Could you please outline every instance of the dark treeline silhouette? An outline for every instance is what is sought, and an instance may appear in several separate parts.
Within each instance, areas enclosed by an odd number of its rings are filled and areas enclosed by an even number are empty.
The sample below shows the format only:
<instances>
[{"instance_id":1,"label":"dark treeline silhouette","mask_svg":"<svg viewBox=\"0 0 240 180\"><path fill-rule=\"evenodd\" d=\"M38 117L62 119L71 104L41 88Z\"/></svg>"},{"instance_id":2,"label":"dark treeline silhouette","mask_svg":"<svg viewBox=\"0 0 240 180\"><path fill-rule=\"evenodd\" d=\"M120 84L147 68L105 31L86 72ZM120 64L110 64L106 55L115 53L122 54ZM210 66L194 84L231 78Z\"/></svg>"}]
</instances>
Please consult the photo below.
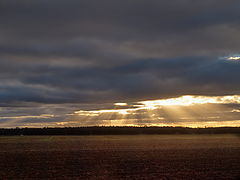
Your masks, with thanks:
<instances>
[{"instance_id":1,"label":"dark treeline silhouette","mask_svg":"<svg viewBox=\"0 0 240 180\"><path fill-rule=\"evenodd\" d=\"M98 126L94 127L75 127L53 128L21 128L3 129L5 128L0 129L0 135L126 135L149 134L240 134L240 127L220 127L212 128L214 127L208 128L198 128L176 127L123 127L107 127L103 126L101 127Z\"/></svg>"}]
</instances>

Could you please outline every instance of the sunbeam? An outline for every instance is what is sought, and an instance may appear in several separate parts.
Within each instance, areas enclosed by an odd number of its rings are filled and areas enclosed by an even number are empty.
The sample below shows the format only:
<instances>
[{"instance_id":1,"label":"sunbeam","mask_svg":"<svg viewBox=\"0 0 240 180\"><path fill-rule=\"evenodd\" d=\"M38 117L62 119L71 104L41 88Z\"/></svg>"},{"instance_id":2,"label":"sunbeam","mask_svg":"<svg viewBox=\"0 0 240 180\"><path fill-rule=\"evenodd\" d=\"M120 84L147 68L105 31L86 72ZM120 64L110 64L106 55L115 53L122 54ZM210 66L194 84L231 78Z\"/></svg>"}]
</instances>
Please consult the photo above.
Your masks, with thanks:
<instances>
[{"instance_id":1,"label":"sunbeam","mask_svg":"<svg viewBox=\"0 0 240 180\"><path fill-rule=\"evenodd\" d=\"M181 96L181 97L166 99L154 100L135 102L136 105L131 105L131 106L127 103L115 103L113 109L82 110L74 112L74 119L79 122L85 125L91 124L95 122L96 125L100 125L107 126L105 125L117 126L130 125L137 126L146 125L163 126L161 125L170 126L187 126L191 127L206 126L212 125L213 126L221 126L228 125L235 126L239 125L239 118L238 114L239 112L234 109L229 108L228 105L240 105L240 96ZM92 122L86 122L90 120ZM71 116L70 119L73 119Z\"/></svg>"}]
</instances>

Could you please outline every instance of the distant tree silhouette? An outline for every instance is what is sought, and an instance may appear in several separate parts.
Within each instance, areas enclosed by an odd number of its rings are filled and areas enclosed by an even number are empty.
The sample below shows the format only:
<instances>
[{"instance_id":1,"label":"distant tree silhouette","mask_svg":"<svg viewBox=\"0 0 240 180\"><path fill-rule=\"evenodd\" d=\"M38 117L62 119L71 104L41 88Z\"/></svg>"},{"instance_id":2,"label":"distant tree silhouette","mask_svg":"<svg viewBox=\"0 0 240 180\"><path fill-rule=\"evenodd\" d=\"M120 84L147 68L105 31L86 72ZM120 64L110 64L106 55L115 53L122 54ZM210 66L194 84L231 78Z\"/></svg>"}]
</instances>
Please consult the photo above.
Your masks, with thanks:
<instances>
[{"instance_id":1,"label":"distant tree silhouette","mask_svg":"<svg viewBox=\"0 0 240 180\"><path fill-rule=\"evenodd\" d=\"M149 134L236 134L240 135L240 127L222 127L212 128L214 127L208 128L199 128L177 127L126 127L124 126L120 127L108 126L110 127L100 126L95 126L93 127L75 127L53 128L46 127L42 128L20 128L18 127L10 129L3 129L5 128L0 129L0 135L126 135Z\"/></svg>"}]
</instances>

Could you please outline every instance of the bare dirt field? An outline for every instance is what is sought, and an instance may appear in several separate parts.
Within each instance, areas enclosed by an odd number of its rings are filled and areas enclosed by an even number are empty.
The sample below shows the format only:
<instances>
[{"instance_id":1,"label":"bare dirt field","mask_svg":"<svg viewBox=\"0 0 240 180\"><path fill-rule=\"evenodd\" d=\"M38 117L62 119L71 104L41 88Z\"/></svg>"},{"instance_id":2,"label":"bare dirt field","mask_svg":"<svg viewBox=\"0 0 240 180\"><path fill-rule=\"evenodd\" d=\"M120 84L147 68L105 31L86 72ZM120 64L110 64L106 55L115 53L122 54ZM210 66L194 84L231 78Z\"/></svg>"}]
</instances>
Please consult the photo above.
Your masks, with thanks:
<instances>
[{"instance_id":1,"label":"bare dirt field","mask_svg":"<svg viewBox=\"0 0 240 180\"><path fill-rule=\"evenodd\" d=\"M112 179L190 179L236 179L240 178L240 137L233 135L133 135L129 136L125 135L119 135L113 136L110 135L106 136L4 136L0 137L0 180L11 179Z\"/></svg>"}]
</instances>

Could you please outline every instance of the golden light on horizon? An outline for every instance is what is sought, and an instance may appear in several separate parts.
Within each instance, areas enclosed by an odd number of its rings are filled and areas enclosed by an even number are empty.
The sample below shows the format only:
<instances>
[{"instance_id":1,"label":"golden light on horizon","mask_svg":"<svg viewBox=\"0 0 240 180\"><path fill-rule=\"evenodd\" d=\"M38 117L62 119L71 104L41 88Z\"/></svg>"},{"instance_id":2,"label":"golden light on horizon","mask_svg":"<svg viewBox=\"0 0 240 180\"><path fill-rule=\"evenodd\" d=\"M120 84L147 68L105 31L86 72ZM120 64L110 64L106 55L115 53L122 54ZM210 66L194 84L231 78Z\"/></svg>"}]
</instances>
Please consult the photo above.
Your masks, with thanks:
<instances>
[{"instance_id":1,"label":"golden light on horizon","mask_svg":"<svg viewBox=\"0 0 240 180\"><path fill-rule=\"evenodd\" d=\"M73 116L75 120L81 123L90 122L95 123L93 122L98 122L98 125L102 125L127 126L131 125L134 126L145 126L143 125L152 126L186 126L190 127L215 126L222 126L226 125L235 126L240 126L240 117L238 120L236 114L234 119L229 119L230 115L226 113L236 113L240 112L240 110L236 109L230 109L226 110L225 104L240 104L240 96L236 95L232 96L192 96L188 95L175 98L163 99L152 100L136 102L131 106L126 103L118 103L112 104L115 108L111 109L82 110L74 112ZM121 106L120 110L116 107Z\"/></svg>"},{"instance_id":2,"label":"golden light on horizon","mask_svg":"<svg viewBox=\"0 0 240 180\"><path fill-rule=\"evenodd\" d=\"M229 60L240 60L240 56L232 56L230 57L226 58Z\"/></svg>"},{"instance_id":3,"label":"golden light on horizon","mask_svg":"<svg viewBox=\"0 0 240 180\"><path fill-rule=\"evenodd\" d=\"M151 108L155 108L157 106L188 106L196 104L206 104L210 103L217 104L221 104L228 103L226 104L233 103L240 103L240 96L234 95L236 96L215 96L211 97L205 96L192 96L188 95L186 96L181 96L181 97L166 99L158 100L142 101L138 103L140 103L151 109Z\"/></svg>"},{"instance_id":4,"label":"golden light on horizon","mask_svg":"<svg viewBox=\"0 0 240 180\"><path fill-rule=\"evenodd\" d=\"M222 59L232 61L236 61L240 60L240 54L232 54L228 56L220 57L220 59Z\"/></svg>"},{"instance_id":5,"label":"golden light on horizon","mask_svg":"<svg viewBox=\"0 0 240 180\"><path fill-rule=\"evenodd\" d=\"M108 113L112 113L127 114L131 112L129 111L134 111L137 109L104 109L102 110L96 110L86 111L82 110L74 112L75 114L80 115L96 116L100 115L98 114Z\"/></svg>"},{"instance_id":6,"label":"golden light on horizon","mask_svg":"<svg viewBox=\"0 0 240 180\"><path fill-rule=\"evenodd\" d=\"M53 114L42 114L40 115L28 115L12 116L4 116L0 117L0 120L8 120L8 121L1 123L2 128L3 127L10 128L12 127L12 125L20 123L23 120L27 121L29 119L44 119L53 118L56 116ZM29 126L27 122L26 124L22 126L25 127L34 127L31 123ZM43 123L35 123L33 124L43 126ZM18 125L18 127L21 127L21 125Z\"/></svg>"},{"instance_id":7,"label":"golden light on horizon","mask_svg":"<svg viewBox=\"0 0 240 180\"><path fill-rule=\"evenodd\" d=\"M115 106L127 106L127 103L114 103Z\"/></svg>"}]
</instances>

